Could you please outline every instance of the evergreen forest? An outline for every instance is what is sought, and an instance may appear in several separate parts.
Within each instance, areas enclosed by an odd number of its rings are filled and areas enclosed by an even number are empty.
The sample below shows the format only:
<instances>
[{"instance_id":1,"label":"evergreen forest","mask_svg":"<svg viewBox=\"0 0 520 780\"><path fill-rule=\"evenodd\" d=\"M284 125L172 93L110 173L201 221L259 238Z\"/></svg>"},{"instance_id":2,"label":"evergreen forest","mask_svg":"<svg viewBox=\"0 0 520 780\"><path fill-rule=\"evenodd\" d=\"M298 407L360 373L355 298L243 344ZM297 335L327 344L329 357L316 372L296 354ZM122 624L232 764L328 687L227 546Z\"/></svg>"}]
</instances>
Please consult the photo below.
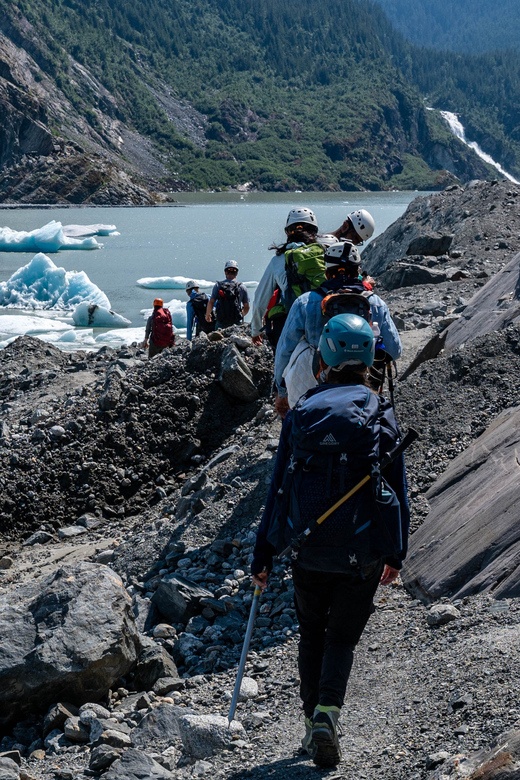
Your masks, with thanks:
<instances>
[{"instance_id":1,"label":"evergreen forest","mask_svg":"<svg viewBox=\"0 0 520 780\"><path fill-rule=\"evenodd\" d=\"M458 178L493 177L493 172L452 136L443 120L430 107L458 112L470 135L508 169L520 176L520 55L513 53L460 54L416 47L392 26L379 4L364 0L199 0L0 0L0 29L29 51L44 75L52 79L76 111L101 132L100 114L109 114L152 141L171 174L195 188L221 188L248 182L264 190L434 188L448 183L441 170L451 165ZM112 101L77 79L74 63L88 70L113 97ZM182 107L189 107L191 126L177 116Z\"/></svg>"}]
</instances>

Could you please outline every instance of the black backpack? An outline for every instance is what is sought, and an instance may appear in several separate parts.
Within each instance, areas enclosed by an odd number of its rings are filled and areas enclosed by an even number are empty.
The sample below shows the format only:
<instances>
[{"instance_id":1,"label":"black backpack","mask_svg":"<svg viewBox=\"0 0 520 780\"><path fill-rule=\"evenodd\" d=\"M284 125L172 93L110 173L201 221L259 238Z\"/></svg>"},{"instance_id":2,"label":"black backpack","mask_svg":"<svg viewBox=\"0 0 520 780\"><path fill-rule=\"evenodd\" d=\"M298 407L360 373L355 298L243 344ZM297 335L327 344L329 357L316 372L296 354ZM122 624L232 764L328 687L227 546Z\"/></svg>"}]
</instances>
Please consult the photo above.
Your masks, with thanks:
<instances>
[{"instance_id":1,"label":"black backpack","mask_svg":"<svg viewBox=\"0 0 520 780\"><path fill-rule=\"evenodd\" d=\"M212 320L209 324L205 319L207 304L209 299L206 293L198 293L190 298L190 299L197 322L197 326L196 330L197 336L200 331L207 333L213 332L215 329L215 318L212 311Z\"/></svg>"},{"instance_id":2,"label":"black backpack","mask_svg":"<svg viewBox=\"0 0 520 780\"><path fill-rule=\"evenodd\" d=\"M303 531L310 526L365 476L370 473L373 478L345 502L305 539L298 552L297 563L303 567L312 570L340 573L354 572L384 557L396 557L402 548L400 505L395 493L379 476L379 447L381 432L381 399L363 385L323 385L307 392L294 408L290 444L291 453L269 526L268 539L279 554Z\"/></svg>"},{"instance_id":3,"label":"black backpack","mask_svg":"<svg viewBox=\"0 0 520 780\"><path fill-rule=\"evenodd\" d=\"M324 325L333 317L339 314L355 314L362 317L371 325L371 317L370 298L374 293L367 290L360 290L354 286L345 285L338 290L333 291L320 287L317 291L324 297L321 305Z\"/></svg>"},{"instance_id":4,"label":"black backpack","mask_svg":"<svg viewBox=\"0 0 520 780\"><path fill-rule=\"evenodd\" d=\"M233 280L227 280L223 282L219 282L218 291L218 295L216 303L217 316L217 320L220 326L225 327L229 327L242 321L242 315L240 301L240 292L239 283Z\"/></svg>"}]
</instances>

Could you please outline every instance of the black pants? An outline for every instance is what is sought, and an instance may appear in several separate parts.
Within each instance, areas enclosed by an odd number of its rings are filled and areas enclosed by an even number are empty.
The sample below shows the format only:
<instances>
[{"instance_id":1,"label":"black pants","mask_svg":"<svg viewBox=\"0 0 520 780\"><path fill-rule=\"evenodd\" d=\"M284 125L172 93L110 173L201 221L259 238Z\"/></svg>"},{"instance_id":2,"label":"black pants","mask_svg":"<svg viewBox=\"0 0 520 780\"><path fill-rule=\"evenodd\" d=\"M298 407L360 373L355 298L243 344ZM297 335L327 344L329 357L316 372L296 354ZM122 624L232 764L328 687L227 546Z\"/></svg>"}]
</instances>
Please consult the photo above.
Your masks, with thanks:
<instances>
[{"instance_id":1,"label":"black pants","mask_svg":"<svg viewBox=\"0 0 520 780\"><path fill-rule=\"evenodd\" d=\"M265 332L268 340L275 356L276 352L276 348L288 315L282 314L271 319L267 318L266 321L266 328Z\"/></svg>"},{"instance_id":2,"label":"black pants","mask_svg":"<svg viewBox=\"0 0 520 780\"><path fill-rule=\"evenodd\" d=\"M306 570L297 565L293 565L293 579L295 590L295 605L300 627L299 659L300 691L305 716L311 717L317 704L342 707L353 660L354 651L373 609L373 598L383 570L383 564L378 562L358 575L337 574Z\"/></svg>"}]
</instances>

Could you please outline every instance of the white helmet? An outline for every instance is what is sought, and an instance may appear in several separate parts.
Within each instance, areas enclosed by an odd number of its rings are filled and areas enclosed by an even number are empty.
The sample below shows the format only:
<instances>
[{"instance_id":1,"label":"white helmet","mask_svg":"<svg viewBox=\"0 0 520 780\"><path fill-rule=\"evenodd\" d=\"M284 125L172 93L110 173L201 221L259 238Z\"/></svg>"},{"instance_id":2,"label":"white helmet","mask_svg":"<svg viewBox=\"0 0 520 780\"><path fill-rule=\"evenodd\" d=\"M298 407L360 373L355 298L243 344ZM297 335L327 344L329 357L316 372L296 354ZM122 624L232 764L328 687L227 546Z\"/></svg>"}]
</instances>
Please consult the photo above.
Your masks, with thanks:
<instances>
[{"instance_id":1,"label":"white helmet","mask_svg":"<svg viewBox=\"0 0 520 780\"><path fill-rule=\"evenodd\" d=\"M291 209L288 215L285 228L286 229L292 225L300 223L309 225L318 230L318 225L317 220L313 212L309 209L305 207Z\"/></svg>"},{"instance_id":2,"label":"white helmet","mask_svg":"<svg viewBox=\"0 0 520 780\"><path fill-rule=\"evenodd\" d=\"M347 218L351 221L356 232L363 241L368 240L373 235L375 227L375 223L373 218L369 212L363 209L360 209L349 214Z\"/></svg>"},{"instance_id":3,"label":"white helmet","mask_svg":"<svg viewBox=\"0 0 520 780\"><path fill-rule=\"evenodd\" d=\"M361 261L361 257L359 252L352 242L348 241L343 241L331 245L325 250L324 257L326 267L330 267L339 266L345 263L349 263L359 267Z\"/></svg>"},{"instance_id":4,"label":"white helmet","mask_svg":"<svg viewBox=\"0 0 520 780\"><path fill-rule=\"evenodd\" d=\"M199 283L193 280L189 280L186 284L185 290L187 292L191 290L199 287Z\"/></svg>"},{"instance_id":5,"label":"white helmet","mask_svg":"<svg viewBox=\"0 0 520 780\"><path fill-rule=\"evenodd\" d=\"M239 268L239 267L237 262L233 260L227 260L225 264L224 269L226 270L230 268L236 269L238 272Z\"/></svg>"},{"instance_id":6,"label":"white helmet","mask_svg":"<svg viewBox=\"0 0 520 780\"><path fill-rule=\"evenodd\" d=\"M332 234L321 234L316 238L317 243L326 248L338 242L338 238Z\"/></svg>"}]
</instances>

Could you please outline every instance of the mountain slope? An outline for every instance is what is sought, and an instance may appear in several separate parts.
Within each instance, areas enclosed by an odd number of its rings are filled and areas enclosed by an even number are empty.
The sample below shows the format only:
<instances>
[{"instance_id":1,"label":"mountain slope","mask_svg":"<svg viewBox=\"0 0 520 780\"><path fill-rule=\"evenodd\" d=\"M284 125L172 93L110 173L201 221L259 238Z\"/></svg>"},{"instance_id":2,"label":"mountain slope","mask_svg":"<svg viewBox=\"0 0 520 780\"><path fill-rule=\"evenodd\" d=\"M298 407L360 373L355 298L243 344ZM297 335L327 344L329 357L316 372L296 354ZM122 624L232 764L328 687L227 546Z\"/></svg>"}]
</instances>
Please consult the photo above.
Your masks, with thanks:
<instances>
[{"instance_id":1,"label":"mountain slope","mask_svg":"<svg viewBox=\"0 0 520 780\"><path fill-rule=\"evenodd\" d=\"M426 109L414 79L409 47L373 4L352 0L288 0L282 7L273 0L259 0L253 6L245 0L149 0L89 3L85 0L0 0L0 166L0 200L31 201L147 202L146 188L166 192L186 188L234 186L246 182L265 190L434 188L453 180L446 170L462 179L490 177L494 172L450 134L441 120Z\"/></svg>"},{"instance_id":2,"label":"mountain slope","mask_svg":"<svg viewBox=\"0 0 520 780\"><path fill-rule=\"evenodd\" d=\"M473 54L509 49L520 49L518 33L520 26L520 6L515 0L434 0L375 0L383 9L394 26L408 39L416 45Z\"/></svg>"}]
</instances>

